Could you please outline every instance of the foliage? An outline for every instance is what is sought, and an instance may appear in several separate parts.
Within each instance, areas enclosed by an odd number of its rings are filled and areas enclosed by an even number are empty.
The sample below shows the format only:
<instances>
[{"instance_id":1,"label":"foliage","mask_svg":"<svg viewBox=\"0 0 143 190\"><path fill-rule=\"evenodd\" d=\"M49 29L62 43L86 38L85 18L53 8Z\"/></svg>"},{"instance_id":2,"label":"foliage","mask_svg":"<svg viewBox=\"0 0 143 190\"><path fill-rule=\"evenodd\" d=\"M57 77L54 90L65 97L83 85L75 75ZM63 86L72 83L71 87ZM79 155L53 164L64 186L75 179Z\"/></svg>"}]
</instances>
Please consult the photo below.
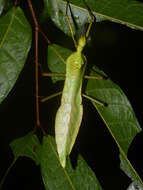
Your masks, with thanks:
<instances>
[{"instance_id":1,"label":"foliage","mask_svg":"<svg viewBox=\"0 0 143 190\"><path fill-rule=\"evenodd\" d=\"M18 76L22 69L26 60L29 50L31 46L31 29L25 17L24 16L23 12L20 8L14 9L16 8L12 8L4 15L0 18L0 29L1 27L0 36L0 103L4 100L14 85L18 77Z\"/></svg>"},{"instance_id":2,"label":"foliage","mask_svg":"<svg viewBox=\"0 0 143 190\"><path fill-rule=\"evenodd\" d=\"M105 125L116 143L120 153L120 167L132 181L128 189L143 189L143 182L139 175L127 157L128 150L134 138L141 130L133 109L130 103L125 95L118 85L113 82L104 72L95 65L88 68L89 75L91 78L86 78L87 82L84 88L85 90L85 94L91 97L90 100L94 107L98 112ZM25 136L14 140L10 145L14 155L14 161L12 164L20 157L28 157L34 161L40 168L43 181L46 189L54 190L62 189L63 185L65 189L90 189L101 190L102 188L94 173L81 156L78 156L76 168L74 169L69 157L68 159L68 163L65 169L61 167L56 150L56 146L53 137L43 135L41 144L37 134L30 133ZM27 19L24 13L24 8L16 7L6 3L4 0L0 0L0 104L6 98L16 82L28 58L28 54L31 47L32 38L30 20ZM90 21L91 17L87 10L87 4L96 17L96 21L100 22L104 20L108 20L128 26L134 29L143 30L143 16L142 11L143 7L143 3L134 0L130 1L112 0L86 0L86 7L82 0L70 0L71 5L72 15L68 10L68 14L73 31L76 32L75 22L79 28ZM44 9L42 22L46 23L48 19L66 35L71 36L71 32L67 23L65 15L67 2L62 0L44 0ZM58 44L50 44L47 49L48 54L47 65L49 70L54 73L62 73L63 77L55 76L52 77L53 83L64 80L65 66L66 59L70 55L72 51ZM102 106L96 103L95 103L94 98L101 101L106 105ZM102 76L103 79L97 80L91 79L92 77L97 78ZM46 68L41 64L43 71L47 72L47 66ZM75 20L73 20L73 14ZM3 184L3 179L1 185Z\"/></svg>"}]
</instances>

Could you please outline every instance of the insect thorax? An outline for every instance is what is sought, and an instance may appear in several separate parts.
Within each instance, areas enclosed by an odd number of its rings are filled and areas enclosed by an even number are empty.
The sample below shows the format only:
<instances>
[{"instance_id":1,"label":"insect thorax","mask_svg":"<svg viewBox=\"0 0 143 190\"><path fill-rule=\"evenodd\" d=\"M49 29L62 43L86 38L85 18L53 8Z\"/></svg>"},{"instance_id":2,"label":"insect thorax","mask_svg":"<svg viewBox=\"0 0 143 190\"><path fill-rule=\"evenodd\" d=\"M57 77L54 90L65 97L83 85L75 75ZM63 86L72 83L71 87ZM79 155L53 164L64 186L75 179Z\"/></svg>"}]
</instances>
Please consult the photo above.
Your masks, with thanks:
<instances>
[{"instance_id":1,"label":"insect thorax","mask_svg":"<svg viewBox=\"0 0 143 190\"><path fill-rule=\"evenodd\" d=\"M67 63L67 67L66 70L67 68L67 73L69 73L70 71L71 75L75 75L79 72L82 67L84 63L82 56L82 54L78 52L75 52L73 53L68 57L67 61L66 65Z\"/></svg>"}]
</instances>

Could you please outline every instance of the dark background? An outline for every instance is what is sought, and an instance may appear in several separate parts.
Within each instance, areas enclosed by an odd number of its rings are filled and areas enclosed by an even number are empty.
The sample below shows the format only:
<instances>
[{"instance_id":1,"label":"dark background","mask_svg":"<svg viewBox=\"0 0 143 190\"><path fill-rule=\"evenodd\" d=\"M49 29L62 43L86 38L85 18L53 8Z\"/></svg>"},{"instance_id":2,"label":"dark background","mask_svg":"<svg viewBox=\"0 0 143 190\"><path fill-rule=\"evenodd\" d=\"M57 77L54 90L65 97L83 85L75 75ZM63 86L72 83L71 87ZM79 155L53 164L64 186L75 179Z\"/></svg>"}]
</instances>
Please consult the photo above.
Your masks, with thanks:
<instances>
[{"instance_id":1,"label":"dark background","mask_svg":"<svg viewBox=\"0 0 143 190\"><path fill-rule=\"evenodd\" d=\"M93 62L101 68L117 84L118 84L127 96L132 105L141 127L143 126L142 110L143 106L142 67L142 54L143 32L131 29L121 25L109 22L96 23L95 33L93 37L92 42L85 52L88 56L89 62ZM82 155L97 176L104 190L122 190L127 188L131 180L119 169L119 151L114 141L92 105L88 101L84 100L84 113L83 122L75 145L71 157L75 166L76 158L78 151ZM0 139L0 176L1 178L12 161L12 153L9 147L9 143L16 138L23 136L33 129L35 125L35 92L34 67L33 46L30 51L28 60L15 86L6 99L0 107L1 128ZM30 160L26 158L20 158L10 172L3 187L3 190L12 189L28 190L32 189L43 190L44 188L41 177L39 168ZM44 128L51 133L53 133L54 120L55 114L60 102L60 96L59 98L55 98L48 102L40 105L40 109L41 123ZM135 168L143 179L143 158L142 154L143 136L141 132L134 140L129 150L128 156ZM67 44L71 45L72 41L61 32L50 22L46 25L42 25L43 30L47 33L52 42L57 43ZM56 92L57 87L61 87L61 83L51 86L51 80L49 79L40 78L40 96L44 96ZM40 37L40 63L45 63L46 57L46 45ZM31 23L31 17L28 11L28 7L23 3L21 5L24 10L26 15Z\"/></svg>"}]
</instances>

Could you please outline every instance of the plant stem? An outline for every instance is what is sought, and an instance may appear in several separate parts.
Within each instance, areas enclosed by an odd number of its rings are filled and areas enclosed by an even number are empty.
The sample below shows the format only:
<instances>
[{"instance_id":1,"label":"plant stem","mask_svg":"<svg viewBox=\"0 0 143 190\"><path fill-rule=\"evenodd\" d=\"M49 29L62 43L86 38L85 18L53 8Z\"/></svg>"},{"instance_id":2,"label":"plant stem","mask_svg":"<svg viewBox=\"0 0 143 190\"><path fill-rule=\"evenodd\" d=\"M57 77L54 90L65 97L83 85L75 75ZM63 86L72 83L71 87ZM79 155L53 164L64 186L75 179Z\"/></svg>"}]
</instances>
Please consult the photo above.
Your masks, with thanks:
<instances>
[{"instance_id":1,"label":"plant stem","mask_svg":"<svg viewBox=\"0 0 143 190\"><path fill-rule=\"evenodd\" d=\"M36 102L36 128L39 128L40 126L40 121L39 106L39 66L38 59L39 61L38 54L38 50L39 38L38 34L39 30L39 27L37 19L33 8L31 0L28 0L29 9L30 9L34 23L35 27L35 86Z\"/></svg>"}]
</instances>

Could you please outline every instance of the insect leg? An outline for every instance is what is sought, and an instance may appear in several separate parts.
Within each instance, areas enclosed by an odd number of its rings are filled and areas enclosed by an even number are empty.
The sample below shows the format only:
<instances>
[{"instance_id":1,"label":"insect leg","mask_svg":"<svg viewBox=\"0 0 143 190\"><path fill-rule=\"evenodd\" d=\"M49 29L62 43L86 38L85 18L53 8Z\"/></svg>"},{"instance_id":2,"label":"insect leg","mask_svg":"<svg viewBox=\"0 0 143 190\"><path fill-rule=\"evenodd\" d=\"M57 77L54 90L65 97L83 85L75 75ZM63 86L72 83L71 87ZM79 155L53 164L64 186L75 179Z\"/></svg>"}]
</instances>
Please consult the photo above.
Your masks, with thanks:
<instances>
[{"instance_id":1,"label":"insect leg","mask_svg":"<svg viewBox=\"0 0 143 190\"><path fill-rule=\"evenodd\" d=\"M77 47L77 43L74 36L75 36L75 35L73 31L72 27L69 16L68 15L68 7L71 15L71 17L73 20L75 26L76 24L74 21L74 19L71 8L69 1L67 0L66 11L66 15L65 15L69 28L71 32L72 38L76 49Z\"/></svg>"},{"instance_id":2,"label":"insect leg","mask_svg":"<svg viewBox=\"0 0 143 190\"><path fill-rule=\"evenodd\" d=\"M101 106L107 106L107 103L106 103L102 101L91 97L85 94L82 94L83 97Z\"/></svg>"},{"instance_id":3,"label":"insect leg","mask_svg":"<svg viewBox=\"0 0 143 190\"><path fill-rule=\"evenodd\" d=\"M99 80L103 80L104 78L105 77L98 75L100 76L94 76L90 75L92 76L85 75L84 78L87 79Z\"/></svg>"},{"instance_id":4,"label":"insect leg","mask_svg":"<svg viewBox=\"0 0 143 190\"><path fill-rule=\"evenodd\" d=\"M41 99L41 102L44 102L56 97L62 94L62 91L55 93L49 96L45 97Z\"/></svg>"},{"instance_id":5,"label":"insect leg","mask_svg":"<svg viewBox=\"0 0 143 190\"><path fill-rule=\"evenodd\" d=\"M44 77L64 77L65 75L65 73L51 73L43 72L42 75Z\"/></svg>"},{"instance_id":6,"label":"insect leg","mask_svg":"<svg viewBox=\"0 0 143 190\"><path fill-rule=\"evenodd\" d=\"M89 35L89 33L91 29L92 25L96 20L96 17L95 16L88 5L85 0L84 1L84 3L86 7L91 18L91 20L87 29L86 33L85 37L86 35L86 39Z\"/></svg>"},{"instance_id":7,"label":"insect leg","mask_svg":"<svg viewBox=\"0 0 143 190\"><path fill-rule=\"evenodd\" d=\"M94 68L92 70L99 76L91 75L92 76L85 75L84 78L87 79L101 80L106 79L104 80L108 79L108 76L100 72ZM87 64L87 60L85 56L83 54L83 58L86 65Z\"/></svg>"}]
</instances>

